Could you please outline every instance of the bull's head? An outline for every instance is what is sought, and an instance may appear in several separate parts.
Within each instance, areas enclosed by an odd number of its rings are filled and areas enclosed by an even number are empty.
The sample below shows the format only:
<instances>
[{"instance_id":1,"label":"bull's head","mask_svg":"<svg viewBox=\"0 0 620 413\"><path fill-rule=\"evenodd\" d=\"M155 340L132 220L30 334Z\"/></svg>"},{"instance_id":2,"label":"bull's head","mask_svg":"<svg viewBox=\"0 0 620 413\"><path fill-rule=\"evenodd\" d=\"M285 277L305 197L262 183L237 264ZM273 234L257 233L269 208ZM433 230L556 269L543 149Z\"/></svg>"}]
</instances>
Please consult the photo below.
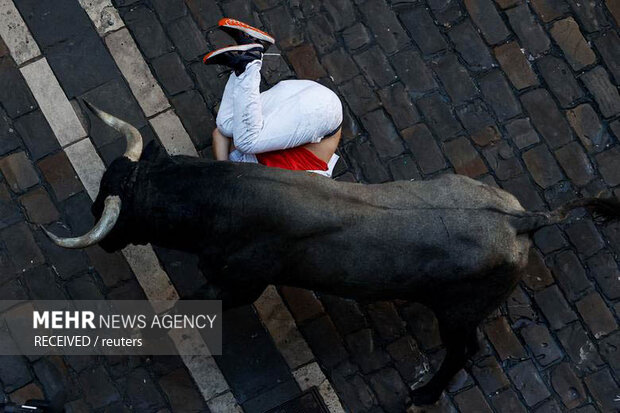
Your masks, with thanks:
<instances>
[{"instance_id":1,"label":"bull's head","mask_svg":"<svg viewBox=\"0 0 620 413\"><path fill-rule=\"evenodd\" d=\"M127 140L126 150L122 157L115 160L105 173L100 186L100 192L93 206L93 211L99 219L92 229L82 236L67 238L59 237L43 228L46 234L59 246L66 248L76 249L88 247L101 241L111 233L120 216L122 204L120 195L122 192L119 187L119 174L126 175L135 163L139 161L143 147L143 143L141 135L137 129L128 123L117 118L93 106L85 101L86 105L104 122L121 133Z\"/></svg>"}]
</instances>

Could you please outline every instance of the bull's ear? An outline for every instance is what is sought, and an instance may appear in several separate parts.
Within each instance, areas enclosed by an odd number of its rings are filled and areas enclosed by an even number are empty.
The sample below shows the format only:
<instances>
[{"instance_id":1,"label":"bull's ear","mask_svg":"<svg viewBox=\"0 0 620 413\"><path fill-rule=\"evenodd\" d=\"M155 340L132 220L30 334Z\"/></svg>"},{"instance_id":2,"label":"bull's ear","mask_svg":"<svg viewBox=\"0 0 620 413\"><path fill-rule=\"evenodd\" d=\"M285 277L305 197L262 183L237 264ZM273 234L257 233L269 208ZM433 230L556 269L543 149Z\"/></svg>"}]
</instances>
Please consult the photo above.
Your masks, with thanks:
<instances>
[{"instance_id":1,"label":"bull's ear","mask_svg":"<svg viewBox=\"0 0 620 413\"><path fill-rule=\"evenodd\" d=\"M157 141L153 140L148 143L144 150L140 159L144 161L153 162L161 159L165 159L169 157L169 156L163 147Z\"/></svg>"}]
</instances>

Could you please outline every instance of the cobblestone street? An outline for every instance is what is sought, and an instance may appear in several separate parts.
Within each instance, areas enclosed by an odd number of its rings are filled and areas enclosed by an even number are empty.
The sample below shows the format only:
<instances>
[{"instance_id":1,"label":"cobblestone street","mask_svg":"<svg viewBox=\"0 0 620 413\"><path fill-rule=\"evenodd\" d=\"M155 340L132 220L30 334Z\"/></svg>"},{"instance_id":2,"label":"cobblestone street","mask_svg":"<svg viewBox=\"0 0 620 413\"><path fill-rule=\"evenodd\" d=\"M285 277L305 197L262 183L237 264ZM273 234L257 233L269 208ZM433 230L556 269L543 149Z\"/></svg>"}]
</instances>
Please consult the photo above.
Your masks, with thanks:
<instances>
[{"instance_id":1,"label":"cobblestone street","mask_svg":"<svg viewBox=\"0 0 620 413\"><path fill-rule=\"evenodd\" d=\"M156 247L131 247L111 255L96 246L83 250L63 250L50 243L38 225L44 225L61 235L81 235L94 225L90 210L104 167L124 151L126 141L87 111L83 99L135 125L147 141L156 140L169 153L211 157L211 133L226 78L222 67L204 66L201 59L209 51L232 43L216 26L222 16L237 18L272 33L278 42L263 59L264 89L286 78L315 79L338 93L346 110L335 180L375 183L407 179L427 179L446 173L460 173L512 192L527 210L549 210L575 198L603 193L620 197L620 38L620 0L111 0L0 0L0 299L169 299L188 297L210 278L198 270L196 256ZM361 303L290 287L269 288L256 303L224 314L224 355L205 358L155 357L0 356L0 388L12 402L48 398L69 412L266 412L304 394L304 398L273 412L297 412L324 403L330 412L404 413L409 389L429 379L444 354L433 313L419 305L405 302ZM510 297L480 328L481 351L454 379L438 404L415 412L620 412L620 223L599 223L581 209L568 223L536 231L527 275Z\"/></svg>"}]
</instances>

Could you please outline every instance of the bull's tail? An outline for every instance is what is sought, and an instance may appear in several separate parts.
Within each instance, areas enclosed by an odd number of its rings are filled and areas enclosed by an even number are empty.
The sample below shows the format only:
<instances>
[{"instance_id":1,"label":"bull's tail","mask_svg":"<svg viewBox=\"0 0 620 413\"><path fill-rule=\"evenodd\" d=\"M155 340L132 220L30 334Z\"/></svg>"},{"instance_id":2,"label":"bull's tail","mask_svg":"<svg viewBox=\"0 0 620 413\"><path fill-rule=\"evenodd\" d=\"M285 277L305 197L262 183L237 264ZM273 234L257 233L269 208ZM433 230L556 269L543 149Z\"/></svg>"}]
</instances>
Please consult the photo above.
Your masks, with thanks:
<instances>
[{"instance_id":1,"label":"bull's tail","mask_svg":"<svg viewBox=\"0 0 620 413\"><path fill-rule=\"evenodd\" d=\"M587 209L598 219L609 220L620 219L620 201L614 198L602 198L582 198L573 200L566 203L553 211L537 213L538 212L528 212L522 216L516 218L515 226L519 234L532 232L542 227L563 222L572 210L583 207Z\"/></svg>"}]
</instances>

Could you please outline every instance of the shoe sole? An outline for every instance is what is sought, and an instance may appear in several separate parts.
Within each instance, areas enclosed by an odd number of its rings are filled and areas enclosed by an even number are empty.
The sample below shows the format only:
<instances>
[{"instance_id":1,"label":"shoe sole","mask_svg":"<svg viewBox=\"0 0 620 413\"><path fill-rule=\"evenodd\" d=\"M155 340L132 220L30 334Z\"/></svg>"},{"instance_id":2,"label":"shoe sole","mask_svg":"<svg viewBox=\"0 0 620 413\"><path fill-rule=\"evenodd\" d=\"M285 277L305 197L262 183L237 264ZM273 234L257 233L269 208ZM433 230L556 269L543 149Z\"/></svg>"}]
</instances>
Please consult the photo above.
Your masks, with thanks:
<instances>
[{"instance_id":1,"label":"shoe sole","mask_svg":"<svg viewBox=\"0 0 620 413\"><path fill-rule=\"evenodd\" d=\"M218 22L218 26L222 27L235 29L241 31L254 38L258 40L266 42L273 45L275 41L274 37L263 31L240 21L235 19L227 18L223 18Z\"/></svg>"},{"instance_id":2,"label":"shoe sole","mask_svg":"<svg viewBox=\"0 0 620 413\"><path fill-rule=\"evenodd\" d=\"M262 45L258 43L251 43L253 44L239 45L234 45L221 48L211 52L204 56L203 61L206 64L208 60L224 53L231 51L237 51L241 52L246 51L257 48L264 49Z\"/></svg>"}]
</instances>

